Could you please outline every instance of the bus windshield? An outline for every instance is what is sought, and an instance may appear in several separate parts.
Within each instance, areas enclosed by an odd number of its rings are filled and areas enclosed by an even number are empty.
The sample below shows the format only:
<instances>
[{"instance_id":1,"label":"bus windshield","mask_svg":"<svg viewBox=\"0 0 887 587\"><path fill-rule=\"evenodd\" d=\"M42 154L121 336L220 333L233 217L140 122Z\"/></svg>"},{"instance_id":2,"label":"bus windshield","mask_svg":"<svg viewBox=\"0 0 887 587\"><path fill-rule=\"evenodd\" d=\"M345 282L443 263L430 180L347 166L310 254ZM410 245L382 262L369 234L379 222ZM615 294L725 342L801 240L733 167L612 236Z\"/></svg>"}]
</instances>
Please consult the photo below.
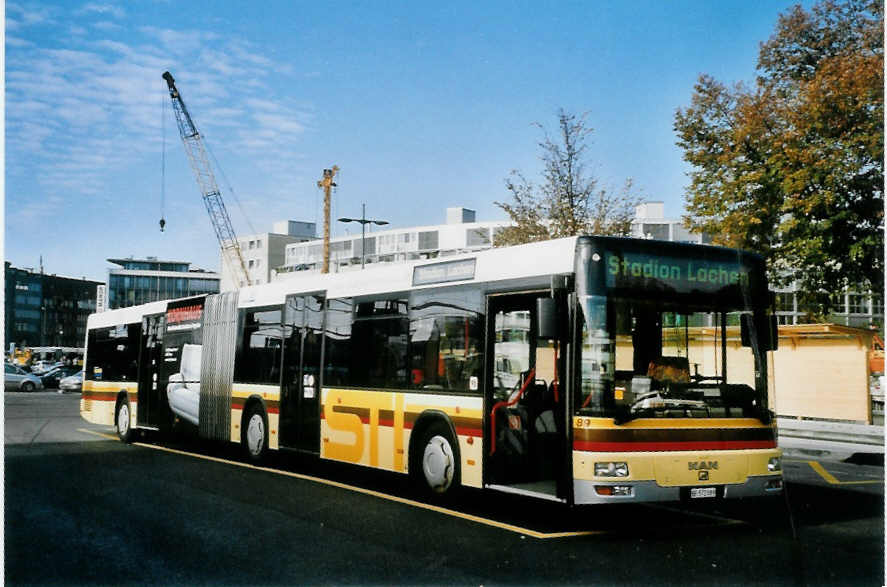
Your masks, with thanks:
<instances>
[{"instance_id":1,"label":"bus windshield","mask_svg":"<svg viewBox=\"0 0 887 587\"><path fill-rule=\"evenodd\" d=\"M757 348L741 345L740 315L749 311L738 307L688 307L668 302L604 296L586 296L581 306L581 387L576 397L576 414L586 416L614 417L618 422L640 418L710 418L763 417L767 400L766 382L755 377L760 371Z\"/></svg>"}]
</instances>

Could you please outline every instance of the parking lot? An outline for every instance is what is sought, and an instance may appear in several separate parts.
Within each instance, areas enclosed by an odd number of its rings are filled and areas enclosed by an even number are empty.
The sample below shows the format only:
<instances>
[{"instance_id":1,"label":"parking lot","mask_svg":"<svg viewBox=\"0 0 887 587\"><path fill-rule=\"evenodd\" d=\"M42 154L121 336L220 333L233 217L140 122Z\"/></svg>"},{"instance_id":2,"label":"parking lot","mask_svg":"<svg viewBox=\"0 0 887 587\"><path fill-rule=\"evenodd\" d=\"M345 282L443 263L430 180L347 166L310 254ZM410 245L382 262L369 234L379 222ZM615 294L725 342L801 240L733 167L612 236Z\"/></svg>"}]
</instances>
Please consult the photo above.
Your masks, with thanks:
<instances>
[{"instance_id":1,"label":"parking lot","mask_svg":"<svg viewBox=\"0 0 887 587\"><path fill-rule=\"evenodd\" d=\"M79 394L5 393L6 495L6 580L10 583L219 583L357 582L362 583L560 583L881 584L883 580L883 466L811 459L786 459L788 502L738 502L693 508L680 504L569 509L491 493L469 491L446 505L426 501L401 477L283 455L264 467L247 466L234 448L187 439L172 445L149 437L131 446L118 442L110 428L89 425L78 417Z\"/></svg>"}]
</instances>

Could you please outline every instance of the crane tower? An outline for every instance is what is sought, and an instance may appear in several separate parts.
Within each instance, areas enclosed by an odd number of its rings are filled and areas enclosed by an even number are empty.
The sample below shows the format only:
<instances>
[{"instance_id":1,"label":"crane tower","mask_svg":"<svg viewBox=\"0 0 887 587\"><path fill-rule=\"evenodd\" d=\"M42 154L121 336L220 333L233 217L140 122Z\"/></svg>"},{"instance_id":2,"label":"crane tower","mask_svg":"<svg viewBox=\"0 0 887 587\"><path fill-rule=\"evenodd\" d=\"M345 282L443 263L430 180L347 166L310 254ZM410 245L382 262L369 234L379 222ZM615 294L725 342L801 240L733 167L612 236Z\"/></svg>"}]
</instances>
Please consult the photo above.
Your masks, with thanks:
<instances>
[{"instance_id":1,"label":"crane tower","mask_svg":"<svg viewBox=\"0 0 887 587\"><path fill-rule=\"evenodd\" d=\"M206 150L202 142L201 137L176 87L174 77L167 70L162 76L167 83L181 138L220 246L223 258L231 269L236 284L239 278L247 285L251 284L246 265L237 238L210 165Z\"/></svg>"}]
</instances>

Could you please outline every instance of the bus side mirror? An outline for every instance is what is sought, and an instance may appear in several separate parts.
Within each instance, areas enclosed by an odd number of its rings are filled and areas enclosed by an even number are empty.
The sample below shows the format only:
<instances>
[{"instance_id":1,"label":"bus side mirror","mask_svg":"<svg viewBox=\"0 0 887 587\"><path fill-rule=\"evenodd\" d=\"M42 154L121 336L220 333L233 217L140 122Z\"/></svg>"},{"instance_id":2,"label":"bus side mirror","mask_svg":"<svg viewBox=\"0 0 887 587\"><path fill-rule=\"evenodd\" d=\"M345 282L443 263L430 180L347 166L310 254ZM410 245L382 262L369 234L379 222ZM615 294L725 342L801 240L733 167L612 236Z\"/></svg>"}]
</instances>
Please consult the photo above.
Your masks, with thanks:
<instances>
[{"instance_id":1,"label":"bus side mirror","mask_svg":"<svg viewBox=\"0 0 887 587\"><path fill-rule=\"evenodd\" d=\"M757 335L760 350L765 351L774 350L778 350L778 327L776 315L762 316L756 320L754 314L740 314L741 338L741 343L743 347L751 347L751 332L755 331Z\"/></svg>"},{"instance_id":2,"label":"bus side mirror","mask_svg":"<svg viewBox=\"0 0 887 587\"><path fill-rule=\"evenodd\" d=\"M538 339L555 339L559 338L559 332L558 305L556 299L552 298L537 298Z\"/></svg>"}]
</instances>

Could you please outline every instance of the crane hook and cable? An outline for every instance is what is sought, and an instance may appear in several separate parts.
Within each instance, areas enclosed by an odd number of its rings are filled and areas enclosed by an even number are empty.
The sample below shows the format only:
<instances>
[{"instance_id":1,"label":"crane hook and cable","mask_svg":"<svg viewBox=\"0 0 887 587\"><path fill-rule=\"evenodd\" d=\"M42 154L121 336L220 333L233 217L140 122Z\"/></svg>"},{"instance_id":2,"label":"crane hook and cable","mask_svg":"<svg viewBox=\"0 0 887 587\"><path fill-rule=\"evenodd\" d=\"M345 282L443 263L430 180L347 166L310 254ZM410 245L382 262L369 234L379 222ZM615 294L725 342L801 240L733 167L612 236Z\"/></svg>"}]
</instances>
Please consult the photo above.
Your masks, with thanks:
<instances>
[{"instance_id":1,"label":"crane hook and cable","mask_svg":"<svg viewBox=\"0 0 887 587\"><path fill-rule=\"evenodd\" d=\"M166 113L166 99L164 96L161 101L162 106L161 123L162 131L161 178L161 217L159 223L160 231L164 232L166 223L165 218L165 165L166 143Z\"/></svg>"}]
</instances>

